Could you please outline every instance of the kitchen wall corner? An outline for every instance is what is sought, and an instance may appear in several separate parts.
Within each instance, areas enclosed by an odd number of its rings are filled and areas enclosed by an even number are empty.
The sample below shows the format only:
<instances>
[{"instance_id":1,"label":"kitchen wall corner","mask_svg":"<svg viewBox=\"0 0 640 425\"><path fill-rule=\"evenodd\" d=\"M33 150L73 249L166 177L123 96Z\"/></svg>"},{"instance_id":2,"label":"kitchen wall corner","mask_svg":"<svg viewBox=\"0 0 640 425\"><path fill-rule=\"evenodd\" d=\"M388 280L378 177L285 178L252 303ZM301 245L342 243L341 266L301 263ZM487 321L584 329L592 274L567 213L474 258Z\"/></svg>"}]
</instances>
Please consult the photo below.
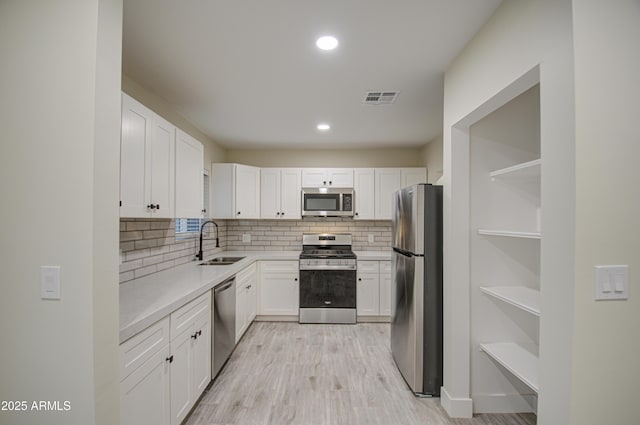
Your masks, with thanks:
<instances>
[{"instance_id":1,"label":"kitchen wall corner","mask_svg":"<svg viewBox=\"0 0 640 425\"><path fill-rule=\"evenodd\" d=\"M174 219L120 219L120 248L122 252L122 262L120 266L120 284L125 282L193 261L198 250L199 234L192 234L176 237ZM208 257L226 250L226 220L216 220L219 230L220 248L215 248L215 226L210 225L205 228L204 241L204 256Z\"/></svg>"}]
</instances>

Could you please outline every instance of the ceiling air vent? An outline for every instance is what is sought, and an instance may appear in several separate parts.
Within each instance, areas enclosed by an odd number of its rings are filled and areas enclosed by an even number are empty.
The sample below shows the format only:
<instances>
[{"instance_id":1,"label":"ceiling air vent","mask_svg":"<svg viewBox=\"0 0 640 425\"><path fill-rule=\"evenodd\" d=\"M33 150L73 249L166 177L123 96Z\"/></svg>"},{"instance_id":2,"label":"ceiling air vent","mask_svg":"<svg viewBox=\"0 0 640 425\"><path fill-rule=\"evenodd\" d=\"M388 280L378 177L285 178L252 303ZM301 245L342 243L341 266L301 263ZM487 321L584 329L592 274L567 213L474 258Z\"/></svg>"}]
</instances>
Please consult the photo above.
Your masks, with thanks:
<instances>
[{"instance_id":1,"label":"ceiling air vent","mask_svg":"<svg viewBox=\"0 0 640 425\"><path fill-rule=\"evenodd\" d=\"M365 96L363 103L372 105L389 104L394 103L397 98L399 91L368 91Z\"/></svg>"}]
</instances>

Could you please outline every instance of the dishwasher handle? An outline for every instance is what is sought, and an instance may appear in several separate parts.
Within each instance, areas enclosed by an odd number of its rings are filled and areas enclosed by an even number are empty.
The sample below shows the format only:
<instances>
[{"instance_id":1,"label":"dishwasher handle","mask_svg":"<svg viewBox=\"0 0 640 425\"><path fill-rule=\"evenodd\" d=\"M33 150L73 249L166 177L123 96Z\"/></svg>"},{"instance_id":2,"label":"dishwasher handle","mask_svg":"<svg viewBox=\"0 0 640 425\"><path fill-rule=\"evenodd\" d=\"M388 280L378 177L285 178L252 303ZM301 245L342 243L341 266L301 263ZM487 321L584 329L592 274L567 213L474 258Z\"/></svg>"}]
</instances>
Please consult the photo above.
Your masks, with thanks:
<instances>
[{"instance_id":1,"label":"dishwasher handle","mask_svg":"<svg viewBox=\"0 0 640 425\"><path fill-rule=\"evenodd\" d=\"M223 284L221 286L214 288L214 294L216 294L223 291L228 289L233 285L235 281L235 277L233 277L223 282Z\"/></svg>"}]
</instances>

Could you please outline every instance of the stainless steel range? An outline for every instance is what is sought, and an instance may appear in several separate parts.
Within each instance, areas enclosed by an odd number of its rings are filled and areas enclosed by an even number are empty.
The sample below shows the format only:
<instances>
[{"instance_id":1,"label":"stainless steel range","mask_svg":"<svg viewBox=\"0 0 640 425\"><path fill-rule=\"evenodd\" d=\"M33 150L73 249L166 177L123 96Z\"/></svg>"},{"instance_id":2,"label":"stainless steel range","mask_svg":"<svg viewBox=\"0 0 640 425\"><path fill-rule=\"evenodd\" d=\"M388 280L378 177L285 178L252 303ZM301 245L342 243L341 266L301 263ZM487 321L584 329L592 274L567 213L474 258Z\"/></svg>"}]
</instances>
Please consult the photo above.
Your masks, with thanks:
<instances>
[{"instance_id":1,"label":"stainless steel range","mask_svg":"<svg viewBox=\"0 0 640 425\"><path fill-rule=\"evenodd\" d=\"M300 256L300 300L299 323L340 323L351 324L356 323L356 256L352 250L352 234L330 234L303 234L303 250Z\"/></svg>"}]
</instances>

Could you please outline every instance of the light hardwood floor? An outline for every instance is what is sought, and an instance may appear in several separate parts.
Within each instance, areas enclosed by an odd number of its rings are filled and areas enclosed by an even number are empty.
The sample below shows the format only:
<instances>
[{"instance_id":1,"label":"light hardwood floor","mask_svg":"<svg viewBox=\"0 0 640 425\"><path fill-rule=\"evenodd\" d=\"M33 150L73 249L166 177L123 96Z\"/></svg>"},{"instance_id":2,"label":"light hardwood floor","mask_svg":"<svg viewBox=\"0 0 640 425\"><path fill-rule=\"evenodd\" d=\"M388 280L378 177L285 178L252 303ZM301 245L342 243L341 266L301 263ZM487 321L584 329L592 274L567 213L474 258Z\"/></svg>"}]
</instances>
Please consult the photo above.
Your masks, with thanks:
<instances>
[{"instance_id":1,"label":"light hardwood floor","mask_svg":"<svg viewBox=\"0 0 640 425\"><path fill-rule=\"evenodd\" d=\"M537 421L532 414L504 415L478 415L472 419L450 419L441 407L439 399L416 398L409 390L393 361L389 346L389 325L381 323L349 325L302 325L295 323L269 322L254 322L236 348L227 364L186 423L190 425L232 424L236 425L279 424L314 425L419 425L533 425Z\"/></svg>"}]
</instances>

